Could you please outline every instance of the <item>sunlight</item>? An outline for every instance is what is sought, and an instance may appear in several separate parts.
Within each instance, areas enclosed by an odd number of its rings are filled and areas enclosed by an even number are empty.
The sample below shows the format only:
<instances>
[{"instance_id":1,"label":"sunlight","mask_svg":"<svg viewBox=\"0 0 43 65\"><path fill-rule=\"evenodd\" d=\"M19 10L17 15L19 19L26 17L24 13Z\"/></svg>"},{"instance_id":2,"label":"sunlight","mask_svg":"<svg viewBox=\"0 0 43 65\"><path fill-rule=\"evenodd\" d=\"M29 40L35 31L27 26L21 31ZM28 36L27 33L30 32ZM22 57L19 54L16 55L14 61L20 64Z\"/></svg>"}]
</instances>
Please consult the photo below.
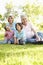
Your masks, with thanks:
<instances>
[{"instance_id":1,"label":"sunlight","mask_svg":"<svg viewBox=\"0 0 43 65\"><path fill-rule=\"evenodd\" d=\"M0 0L0 13L3 14L7 11L6 10L5 7L6 3L11 3L9 2L14 3L12 4L18 7L19 6L23 6L28 3L32 4L35 3L39 4L37 3L42 4L43 4L43 0L8 0L10 1L6 0ZM36 1L37 1L37 2L36 3ZM3 10L2 11L2 9L3 9Z\"/></svg>"}]
</instances>

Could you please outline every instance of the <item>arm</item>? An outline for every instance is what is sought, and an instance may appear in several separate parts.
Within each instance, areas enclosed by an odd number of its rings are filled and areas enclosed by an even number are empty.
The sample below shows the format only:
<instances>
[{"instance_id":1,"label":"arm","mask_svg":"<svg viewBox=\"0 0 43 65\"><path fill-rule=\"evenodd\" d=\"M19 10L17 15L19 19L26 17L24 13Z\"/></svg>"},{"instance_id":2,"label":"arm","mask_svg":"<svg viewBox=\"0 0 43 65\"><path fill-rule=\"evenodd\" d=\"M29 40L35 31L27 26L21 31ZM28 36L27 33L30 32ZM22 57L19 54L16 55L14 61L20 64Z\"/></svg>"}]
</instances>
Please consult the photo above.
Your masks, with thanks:
<instances>
[{"instance_id":1,"label":"arm","mask_svg":"<svg viewBox=\"0 0 43 65\"><path fill-rule=\"evenodd\" d=\"M36 38L39 42L40 40L40 38L34 29L32 29L35 35L36 35Z\"/></svg>"},{"instance_id":2,"label":"arm","mask_svg":"<svg viewBox=\"0 0 43 65\"><path fill-rule=\"evenodd\" d=\"M14 38L14 44L17 44L18 42L18 38L17 40L16 36L17 35L15 31Z\"/></svg>"},{"instance_id":3,"label":"arm","mask_svg":"<svg viewBox=\"0 0 43 65\"><path fill-rule=\"evenodd\" d=\"M36 36L36 40L39 41L40 41L40 38L32 25L31 23L31 28L34 33Z\"/></svg>"},{"instance_id":4,"label":"arm","mask_svg":"<svg viewBox=\"0 0 43 65\"><path fill-rule=\"evenodd\" d=\"M6 31L5 33L5 37L8 35Z\"/></svg>"},{"instance_id":5,"label":"arm","mask_svg":"<svg viewBox=\"0 0 43 65\"><path fill-rule=\"evenodd\" d=\"M16 37L14 37L14 44L16 44Z\"/></svg>"}]
</instances>

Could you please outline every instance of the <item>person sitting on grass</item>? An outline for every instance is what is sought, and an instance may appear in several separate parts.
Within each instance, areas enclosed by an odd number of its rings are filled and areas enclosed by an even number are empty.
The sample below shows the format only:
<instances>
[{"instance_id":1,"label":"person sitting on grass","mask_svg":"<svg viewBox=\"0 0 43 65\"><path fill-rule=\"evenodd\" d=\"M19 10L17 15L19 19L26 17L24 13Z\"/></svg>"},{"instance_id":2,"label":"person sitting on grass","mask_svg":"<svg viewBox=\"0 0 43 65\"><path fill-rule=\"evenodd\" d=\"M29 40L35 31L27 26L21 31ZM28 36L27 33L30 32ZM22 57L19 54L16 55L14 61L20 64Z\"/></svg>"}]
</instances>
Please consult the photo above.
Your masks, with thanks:
<instances>
[{"instance_id":1,"label":"person sitting on grass","mask_svg":"<svg viewBox=\"0 0 43 65\"><path fill-rule=\"evenodd\" d=\"M4 40L2 41L0 41L0 43L13 43L14 42L13 38L14 40L14 31L11 30L9 26L6 26L4 27L5 31Z\"/></svg>"},{"instance_id":2,"label":"person sitting on grass","mask_svg":"<svg viewBox=\"0 0 43 65\"><path fill-rule=\"evenodd\" d=\"M43 40L43 33L39 32L35 32L37 31L35 30L33 25L32 22L28 21L30 22L28 22L27 16L23 15L21 15L21 22L25 31L26 38L26 42L32 42L30 43L36 42L43 41L42 38Z\"/></svg>"},{"instance_id":3,"label":"person sitting on grass","mask_svg":"<svg viewBox=\"0 0 43 65\"><path fill-rule=\"evenodd\" d=\"M15 44L22 44L20 45L25 44L25 38L26 40L25 35L22 24L21 23L17 23L15 26L16 30L16 32L14 36L15 36L14 41L15 39Z\"/></svg>"}]
</instances>

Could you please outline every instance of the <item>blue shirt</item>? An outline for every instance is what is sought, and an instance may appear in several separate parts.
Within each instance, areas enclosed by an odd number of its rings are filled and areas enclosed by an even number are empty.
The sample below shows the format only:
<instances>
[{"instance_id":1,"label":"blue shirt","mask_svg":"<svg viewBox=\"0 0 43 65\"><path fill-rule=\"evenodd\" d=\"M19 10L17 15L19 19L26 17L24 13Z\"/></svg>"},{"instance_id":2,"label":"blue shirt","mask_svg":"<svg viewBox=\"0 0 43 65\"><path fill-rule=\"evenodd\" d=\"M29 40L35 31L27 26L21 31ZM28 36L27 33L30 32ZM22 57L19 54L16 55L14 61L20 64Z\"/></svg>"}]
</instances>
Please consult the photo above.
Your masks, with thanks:
<instances>
[{"instance_id":1,"label":"blue shirt","mask_svg":"<svg viewBox=\"0 0 43 65\"><path fill-rule=\"evenodd\" d=\"M8 24L7 22L6 26L9 26L11 30L15 31L17 29L15 27L16 23L14 22L13 22L11 27L9 22Z\"/></svg>"},{"instance_id":2,"label":"blue shirt","mask_svg":"<svg viewBox=\"0 0 43 65\"><path fill-rule=\"evenodd\" d=\"M19 40L21 39L25 40L26 38L24 30L21 30L21 32L18 32L16 29L16 32L14 36Z\"/></svg>"}]
</instances>

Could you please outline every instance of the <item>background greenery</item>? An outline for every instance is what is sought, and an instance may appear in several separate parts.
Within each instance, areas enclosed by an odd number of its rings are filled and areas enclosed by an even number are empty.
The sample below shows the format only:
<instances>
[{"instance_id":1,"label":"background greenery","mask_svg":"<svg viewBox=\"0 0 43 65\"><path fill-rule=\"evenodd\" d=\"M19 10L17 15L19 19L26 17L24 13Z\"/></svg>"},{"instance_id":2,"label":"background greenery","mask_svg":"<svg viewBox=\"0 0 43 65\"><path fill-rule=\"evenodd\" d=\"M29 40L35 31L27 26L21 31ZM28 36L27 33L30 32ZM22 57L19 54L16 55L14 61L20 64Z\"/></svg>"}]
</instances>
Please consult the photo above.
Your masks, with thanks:
<instances>
[{"instance_id":1,"label":"background greenery","mask_svg":"<svg viewBox=\"0 0 43 65\"><path fill-rule=\"evenodd\" d=\"M43 6L42 5L33 3L34 4L27 3L27 4L23 6L19 6L18 9L22 10L22 12L24 12L27 16L29 21L30 19L34 24L35 25L41 30L43 30ZM4 26L3 23L4 25L3 20L6 24L6 22L5 18L6 20L11 13L14 17L15 18L19 15L17 10L15 10L16 6L12 6L14 5L10 2L9 4L7 3L5 7L6 9L6 13L4 13L4 16L0 14L0 20L1 20L3 24L2 23L2 27ZM37 2L37 1L36 0L36 2ZM0 27L0 29L1 29L1 28Z\"/></svg>"}]
</instances>

